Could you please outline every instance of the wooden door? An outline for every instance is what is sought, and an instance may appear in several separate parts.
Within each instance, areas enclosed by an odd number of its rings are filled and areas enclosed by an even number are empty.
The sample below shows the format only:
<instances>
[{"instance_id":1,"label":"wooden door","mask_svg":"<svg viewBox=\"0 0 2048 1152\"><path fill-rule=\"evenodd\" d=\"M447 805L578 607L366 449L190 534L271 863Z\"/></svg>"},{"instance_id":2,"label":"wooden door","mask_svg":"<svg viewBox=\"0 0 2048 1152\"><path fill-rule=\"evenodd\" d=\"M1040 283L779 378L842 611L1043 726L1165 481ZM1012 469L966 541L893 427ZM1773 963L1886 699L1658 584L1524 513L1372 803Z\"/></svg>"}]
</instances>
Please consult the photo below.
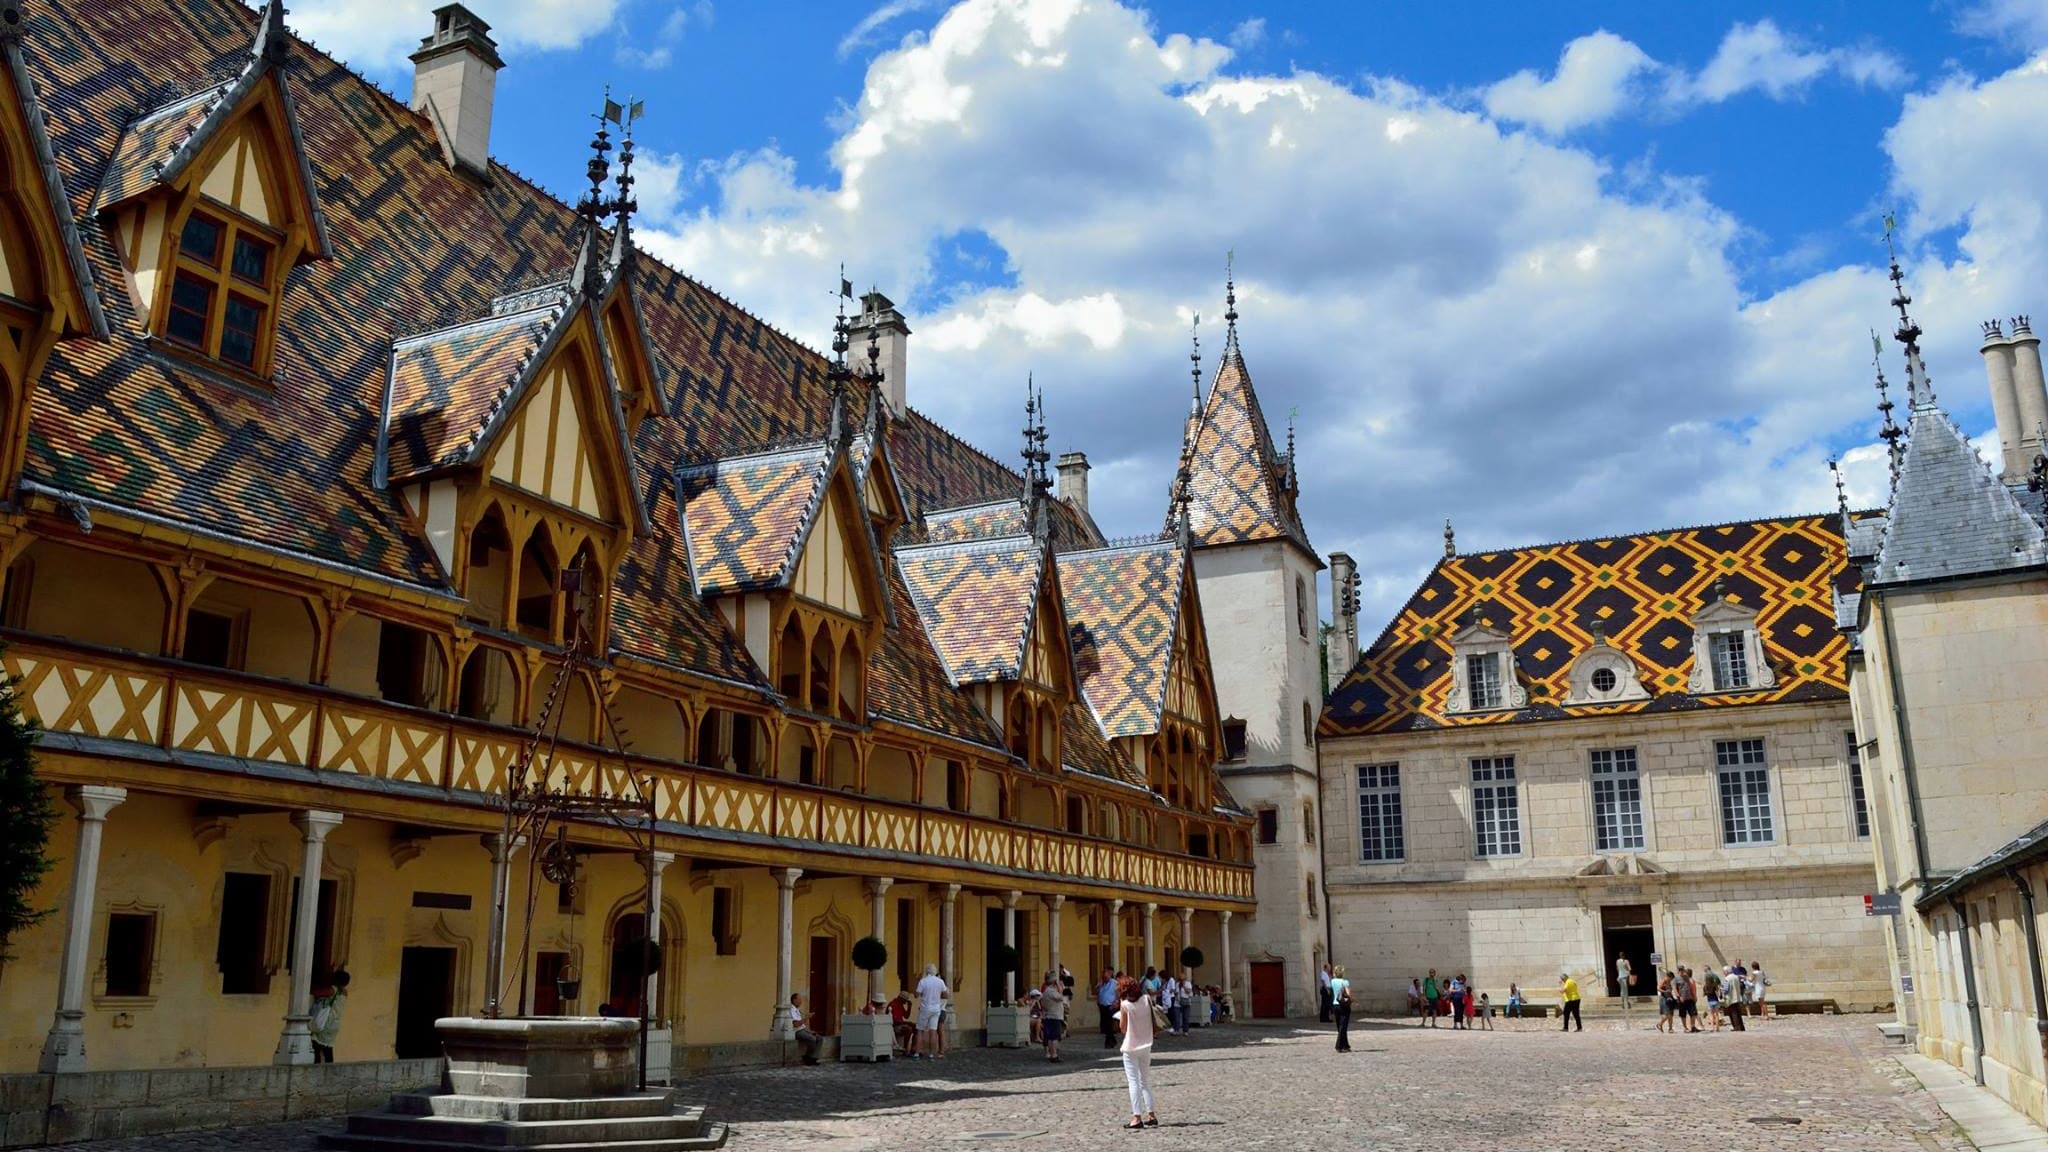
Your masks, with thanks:
<instances>
[{"instance_id":1,"label":"wooden door","mask_svg":"<svg viewBox=\"0 0 2048 1152\"><path fill-rule=\"evenodd\" d=\"M837 947L836 938L828 936L813 936L810 941L810 954L806 1008L809 1013L812 1030L821 1035L835 1035L838 1029L840 1009L836 995L837 983L833 980Z\"/></svg>"},{"instance_id":2,"label":"wooden door","mask_svg":"<svg viewBox=\"0 0 2048 1152\"><path fill-rule=\"evenodd\" d=\"M434 1026L436 1019L452 1014L453 979L456 949L442 947L403 947L396 1013L395 1055L401 1059L441 1056L442 1050Z\"/></svg>"},{"instance_id":3,"label":"wooden door","mask_svg":"<svg viewBox=\"0 0 2048 1152\"><path fill-rule=\"evenodd\" d=\"M1285 1016L1285 986L1284 965L1279 962L1252 962L1250 966L1251 1000L1251 1015L1255 1018L1279 1018Z\"/></svg>"}]
</instances>

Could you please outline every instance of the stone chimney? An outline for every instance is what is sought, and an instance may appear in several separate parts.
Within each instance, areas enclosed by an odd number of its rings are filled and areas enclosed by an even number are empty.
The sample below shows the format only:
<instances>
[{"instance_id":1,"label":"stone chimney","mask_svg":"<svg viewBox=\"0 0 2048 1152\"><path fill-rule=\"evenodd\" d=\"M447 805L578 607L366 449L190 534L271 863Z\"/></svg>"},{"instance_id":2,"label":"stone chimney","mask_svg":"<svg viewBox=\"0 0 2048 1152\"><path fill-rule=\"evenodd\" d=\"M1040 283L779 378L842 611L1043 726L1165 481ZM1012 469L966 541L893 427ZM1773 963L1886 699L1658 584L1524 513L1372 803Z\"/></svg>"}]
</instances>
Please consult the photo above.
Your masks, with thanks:
<instances>
[{"instance_id":1,"label":"stone chimney","mask_svg":"<svg viewBox=\"0 0 2048 1152\"><path fill-rule=\"evenodd\" d=\"M2048 423L2048 383L2044 383L2044 378L2039 339L2032 333L2029 318L2022 315L2011 318L2008 327L2008 345L2012 359L2012 384L2020 424L2018 442L2023 463L2008 479L2016 483L2025 479L2035 457L2043 453L2042 430Z\"/></svg>"},{"instance_id":2,"label":"stone chimney","mask_svg":"<svg viewBox=\"0 0 2048 1152\"><path fill-rule=\"evenodd\" d=\"M882 392L893 415L901 417L907 410L906 370L907 342L910 330L904 318L887 296L876 290L862 296L862 311L858 320L852 325L850 359L857 367L866 363L866 349L870 332L874 332L879 349L879 363L883 375Z\"/></svg>"},{"instance_id":3,"label":"stone chimney","mask_svg":"<svg viewBox=\"0 0 2048 1152\"><path fill-rule=\"evenodd\" d=\"M2007 483L2018 483L2025 478L2027 466L2021 452L2020 442L2023 429L2015 390L2013 349L1998 320L1983 322L1984 339L1979 351L1983 356L2001 453L2000 474Z\"/></svg>"},{"instance_id":4,"label":"stone chimney","mask_svg":"<svg viewBox=\"0 0 2048 1152\"><path fill-rule=\"evenodd\" d=\"M490 171L489 145L496 72L504 65L488 32L489 26L462 4L450 3L434 10L434 30L411 57L416 69L410 107L425 112L435 125L447 161L453 168L486 178Z\"/></svg>"},{"instance_id":5,"label":"stone chimney","mask_svg":"<svg viewBox=\"0 0 2048 1152\"><path fill-rule=\"evenodd\" d=\"M1061 455L1056 462L1058 480L1057 495L1085 515L1089 513L1088 496L1088 474L1091 466L1083 452L1069 452Z\"/></svg>"},{"instance_id":6,"label":"stone chimney","mask_svg":"<svg viewBox=\"0 0 2048 1152\"><path fill-rule=\"evenodd\" d=\"M1343 552L1332 552L1329 557L1333 627L1329 635L1326 652L1326 669L1330 685L1334 688L1357 663L1359 648L1357 632L1357 567L1352 557Z\"/></svg>"}]
</instances>

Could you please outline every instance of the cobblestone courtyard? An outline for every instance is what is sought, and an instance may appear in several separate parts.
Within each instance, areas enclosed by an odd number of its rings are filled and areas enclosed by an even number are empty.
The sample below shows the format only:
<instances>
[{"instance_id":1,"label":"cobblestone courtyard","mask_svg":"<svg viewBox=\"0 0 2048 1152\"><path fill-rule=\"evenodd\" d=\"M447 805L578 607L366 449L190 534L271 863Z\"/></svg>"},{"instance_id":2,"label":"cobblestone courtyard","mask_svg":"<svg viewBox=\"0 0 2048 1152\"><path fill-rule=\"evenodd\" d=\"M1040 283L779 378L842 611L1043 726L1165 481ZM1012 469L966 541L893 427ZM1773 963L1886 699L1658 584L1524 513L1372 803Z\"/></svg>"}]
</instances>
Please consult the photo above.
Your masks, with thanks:
<instances>
[{"instance_id":1,"label":"cobblestone courtyard","mask_svg":"<svg viewBox=\"0 0 2048 1152\"><path fill-rule=\"evenodd\" d=\"M1354 1029L1354 1054L1339 1056L1327 1031L1264 1024L1218 1029L1162 1044L1154 1063L1161 1129L1121 1133L1127 1099L1119 1066L1084 1033L1061 1065L1047 1065L1035 1051L967 1051L938 1062L764 1069L703 1077L688 1084L684 1094L735 1129L728 1147L739 1152L892 1152L896 1150L1074 1146L1074 1140L1172 1150L1327 1149L1740 1152L1796 1148L1848 1152L1966 1150L1973 1147L1894 1058L1875 1030L1876 1017L1778 1019L1745 1034L1666 1035L1596 1019L1583 1034L1564 1035L1532 1022L1512 1031L1460 1033L1371 1020ZM302 1125L71 1146L89 1152L202 1149L224 1152L312 1152L315 1134L335 1125Z\"/></svg>"}]
</instances>

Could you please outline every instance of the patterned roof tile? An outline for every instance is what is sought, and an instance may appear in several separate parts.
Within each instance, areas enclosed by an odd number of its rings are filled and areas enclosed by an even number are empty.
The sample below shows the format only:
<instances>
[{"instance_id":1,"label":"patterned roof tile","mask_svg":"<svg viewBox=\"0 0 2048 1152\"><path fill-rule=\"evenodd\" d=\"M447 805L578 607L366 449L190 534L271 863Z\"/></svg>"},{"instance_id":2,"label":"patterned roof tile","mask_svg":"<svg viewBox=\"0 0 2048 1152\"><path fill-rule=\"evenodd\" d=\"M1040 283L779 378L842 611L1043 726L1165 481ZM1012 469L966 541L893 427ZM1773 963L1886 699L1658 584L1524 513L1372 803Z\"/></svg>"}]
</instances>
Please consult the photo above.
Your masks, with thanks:
<instances>
[{"instance_id":1,"label":"patterned roof tile","mask_svg":"<svg viewBox=\"0 0 2048 1152\"><path fill-rule=\"evenodd\" d=\"M1190 474L1191 534L1195 542L1206 547L1286 538L1310 550L1288 483L1288 470L1275 449L1242 355L1233 343L1224 356L1199 419Z\"/></svg>"},{"instance_id":2,"label":"patterned roof tile","mask_svg":"<svg viewBox=\"0 0 2048 1152\"><path fill-rule=\"evenodd\" d=\"M896 551L897 564L923 624L955 685L1014 679L1020 674L1043 571L1043 551L1029 535L963 544L941 544Z\"/></svg>"},{"instance_id":3,"label":"patterned roof tile","mask_svg":"<svg viewBox=\"0 0 2048 1152\"><path fill-rule=\"evenodd\" d=\"M1001 735L964 690L953 688L924 630L900 573L891 572L890 591L896 625L885 631L872 664L869 691L870 709L875 715L1001 751Z\"/></svg>"},{"instance_id":4,"label":"patterned roof tile","mask_svg":"<svg viewBox=\"0 0 2048 1152\"><path fill-rule=\"evenodd\" d=\"M685 508L690 565L702 594L711 595L782 586L790 576L806 529L823 496L832 455L824 445L814 445L686 467L677 472L678 492Z\"/></svg>"},{"instance_id":5,"label":"patterned roof tile","mask_svg":"<svg viewBox=\"0 0 2048 1152\"><path fill-rule=\"evenodd\" d=\"M1338 736L1438 727L1558 719L1579 715L1736 706L1845 697L1848 641L1837 629L1834 602L1848 564L1838 516L1828 515L1742 522L1443 558L1328 699L1318 731ZM1689 693L1695 618L1718 582L1736 603L1756 611L1761 638L1778 683L1771 690L1695 697ZM1510 634L1517 672L1529 694L1529 707L1513 713L1445 714L1444 707L1452 685L1451 636L1476 607L1490 627ZM1592 645L1596 621L1610 644L1632 660L1650 697L1628 703L1563 706L1571 664Z\"/></svg>"},{"instance_id":6,"label":"patterned roof tile","mask_svg":"<svg viewBox=\"0 0 2048 1152\"><path fill-rule=\"evenodd\" d=\"M230 89L228 82L209 86L143 115L125 130L102 179L94 206L95 211L125 202L157 186L162 166L187 143L214 105Z\"/></svg>"},{"instance_id":7,"label":"patterned roof tile","mask_svg":"<svg viewBox=\"0 0 2048 1152\"><path fill-rule=\"evenodd\" d=\"M549 306L492 317L393 343L383 432L390 478L398 480L467 460L485 428L508 400L562 314L559 307Z\"/></svg>"},{"instance_id":8,"label":"patterned roof tile","mask_svg":"<svg viewBox=\"0 0 2048 1152\"><path fill-rule=\"evenodd\" d=\"M1184 585L1184 554L1175 543L1161 542L1060 554L1058 558L1059 578L1069 623L1076 678L1104 733L1111 738L1157 732L1164 706Z\"/></svg>"}]
</instances>

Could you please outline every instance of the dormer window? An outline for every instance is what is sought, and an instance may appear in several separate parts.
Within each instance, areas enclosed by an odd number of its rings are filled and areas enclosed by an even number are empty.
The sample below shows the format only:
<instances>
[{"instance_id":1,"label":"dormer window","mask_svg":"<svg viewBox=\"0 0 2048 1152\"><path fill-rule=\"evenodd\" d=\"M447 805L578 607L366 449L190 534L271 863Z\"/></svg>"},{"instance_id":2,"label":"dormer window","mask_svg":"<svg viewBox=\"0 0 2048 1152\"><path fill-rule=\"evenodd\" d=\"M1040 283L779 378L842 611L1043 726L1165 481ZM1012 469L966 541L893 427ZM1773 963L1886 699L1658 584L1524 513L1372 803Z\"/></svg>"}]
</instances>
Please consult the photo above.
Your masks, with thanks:
<instances>
[{"instance_id":1,"label":"dormer window","mask_svg":"<svg viewBox=\"0 0 2048 1152\"><path fill-rule=\"evenodd\" d=\"M164 335L170 342L251 374L262 376L268 367L271 327L265 322L275 306L276 237L259 225L230 213L194 208L180 232L175 272L164 319Z\"/></svg>"},{"instance_id":2,"label":"dormer window","mask_svg":"<svg viewBox=\"0 0 2048 1152\"><path fill-rule=\"evenodd\" d=\"M1453 640L1453 684L1445 706L1445 713L1454 714L1527 707L1527 693L1517 678L1510 638L1507 633L1491 628L1475 608Z\"/></svg>"},{"instance_id":3,"label":"dormer window","mask_svg":"<svg viewBox=\"0 0 2048 1152\"><path fill-rule=\"evenodd\" d=\"M1762 690L1776 687L1775 676L1764 654L1755 611L1730 598L1723 584L1717 581L1703 608L1695 618L1694 664L1688 688L1694 695Z\"/></svg>"},{"instance_id":4,"label":"dormer window","mask_svg":"<svg viewBox=\"0 0 2048 1152\"><path fill-rule=\"evenodd\" d=\"M1596 619L1591 626L1593 643L1573 664L1568 675L1565 696L1562 703L1569 705L1614 703L1647 699L1649 694L1640 681L1638 669L1627 655L1607 642L1602 625Z\"/></svg>"}]
</instances>

